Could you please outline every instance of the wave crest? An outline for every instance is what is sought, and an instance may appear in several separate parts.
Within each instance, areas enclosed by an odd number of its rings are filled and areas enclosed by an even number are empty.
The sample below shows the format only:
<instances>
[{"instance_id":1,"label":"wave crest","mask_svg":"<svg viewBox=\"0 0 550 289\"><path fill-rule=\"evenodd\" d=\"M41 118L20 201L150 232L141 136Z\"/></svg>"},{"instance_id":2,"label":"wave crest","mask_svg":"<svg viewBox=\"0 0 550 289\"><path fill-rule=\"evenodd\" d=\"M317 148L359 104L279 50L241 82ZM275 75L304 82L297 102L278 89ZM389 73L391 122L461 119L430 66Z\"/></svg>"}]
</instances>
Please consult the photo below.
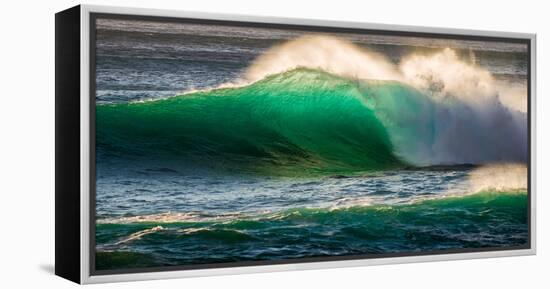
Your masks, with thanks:
<instances>
[{"instance_id":1,"label":"wave crest","mask_svg":"<svg viewBox=\"0 0 550 289\"><path fill-rule=\"evenodd\" d=\"M303 36L294 40L286 42L272 48L257 58L254 62L247 70L244 77L247 82L254 82L263 79L268 76L303 67L322 70L334 74L350 78L388 80L400 80L401 78L395 66L382 55L359 47L350 42L335 37L325 36Z\"/></svg>"},{"instance_id":2,"label":"wave crest","mask_svg":"<svg viewBox=\"0 0 550 289\"><path fill-rule=\"evenodd\" d=\"M464 102L470 103L474 105L481 105L485 102L501 103L508 108L526 113L527 107L527 89L523 86L510 84L497 81L489 71L474 64L460 60L455 51L449 48L447 48L439 52L428 55L423 55L413 54L403 59L399 65L399 69L402 75L402 79L408 84L425 91L429 91L431 95L437 98L450 97L457 98Z\"/></svg>"},{"instance_id":3,"label":"wave crest","mask_svg":"<svg viewBox=\"0 0 550 289\"><path fill-rule=\"evenodd\" d=\"M342 39L330 36L318 36L306 35L273 47L257 58L244 74L244 82L236 82L240 85L248 84L263 79L268 76L302 67L322 70L334 74L353 79L392 80L401 82L427 92L435 98L450 97L472 103L483 101L501 102L507 108L523 112L527 112L527 90L525 85L516 85L497 81L489 71L475 64L461 60L453 49L447 48L433 54L424 54L412 53L402 59L399 63L395 64L382 55ZM237 84L225 84L221 87L233 87Z\"/></svg>"}]
</instances>

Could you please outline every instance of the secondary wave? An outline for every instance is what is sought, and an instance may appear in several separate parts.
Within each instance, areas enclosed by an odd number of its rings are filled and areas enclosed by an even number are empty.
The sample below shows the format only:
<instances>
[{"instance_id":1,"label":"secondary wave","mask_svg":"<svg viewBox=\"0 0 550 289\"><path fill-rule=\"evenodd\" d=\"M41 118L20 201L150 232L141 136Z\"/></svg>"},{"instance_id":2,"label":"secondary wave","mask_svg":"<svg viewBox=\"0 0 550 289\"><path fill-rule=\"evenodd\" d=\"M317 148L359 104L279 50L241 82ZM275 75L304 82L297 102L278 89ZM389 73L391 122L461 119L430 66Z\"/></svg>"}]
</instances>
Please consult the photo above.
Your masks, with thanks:
<instances>
[{"instance_id":1,"label":"secondary wave","mask_svg":"<svg viewBox=\"0 0 550 289\"><path fill-rule=\"evenodd\" d=\"M126 266L135 266L137 257L146 265L173 265L252 260L281 259L335 255L348 255L424 251L464 248L524 246L528 239L527 215L528 211L527 193L482 192L477 194L421 201L412 204L359 206L336 209L317 209L297 208L250 218L238 217L232 219L176 220L171 222L101 223L96 224L99 267ZM151 254L146 256L135 256L136 252ZM130 254L123 258L118 254ZM138 234L141 238L132 238Z\"/></svg>"}]
</instances>

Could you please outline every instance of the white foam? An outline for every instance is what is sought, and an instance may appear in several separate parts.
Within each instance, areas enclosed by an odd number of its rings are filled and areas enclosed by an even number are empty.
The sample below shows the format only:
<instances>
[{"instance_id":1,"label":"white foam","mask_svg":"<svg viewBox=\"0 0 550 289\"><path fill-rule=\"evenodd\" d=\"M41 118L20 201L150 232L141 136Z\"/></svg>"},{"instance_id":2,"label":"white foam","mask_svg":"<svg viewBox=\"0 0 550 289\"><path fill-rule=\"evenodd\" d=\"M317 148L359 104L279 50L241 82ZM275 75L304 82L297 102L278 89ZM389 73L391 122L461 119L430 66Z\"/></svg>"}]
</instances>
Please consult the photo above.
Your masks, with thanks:
<instances>
[{"instance_id":1,"label":"white foam","mask_svg":"<svg viewBox=\"0 0 550 289\"><path fill-rule=\"evenodd\" d=\"M516 85L500 82L494 79L490 72L470 61L460 60L454 50L447 48L432 54L423 54L413 53L404 57L397 65L392 63L384 56L356 45L349 41L332 36L306 35L273 47L257 58L246 71L242 80L220 86L223 87L233 87L251 83L262 79L270 75L277 74L300 67L319 69L344 77L360 79L392 80L406 83L419 89L432 92L433 97L452 96L467 102L476 102L496 98L509 108L526 112L526 85Z\"/></svg>"},{"instance_id":2,"label":"white foam","mask_svg":"<svg viewBox=\"0 0 550 289\"><path fill-rule=\"evenodd\" d=\"M483 166L471 172L468 177L468 181L469 191L474 193L484 191L501 191L506 192L519 191L523 191L527 189L528 176L526 165L522 164L494 164Z\"/></svg>"},{"instance_id":3,"label":"white foam","mask_svg":"<svg viewBox=\"0 0 550 289\"><path fill-rule=\"evenodd\" d=\"M351 78L355 78L387 80L395 80L401 78L395 66L382 55L359 47L348 41L329 36L303 36L274 47L273 47L256 59L254 62L247 70L244 77L247 81L252 82L260 80L270 75L280 73L300 67L305 67L323 70L335 74Z\"/></svg>"},{"instance_id":4,"label":"white foam","mask_svg":"<svg viewBox=\"0 0 550 289\"><path fill-rule=\"evenodd\" d=\"M136 232L125 238L115 243L115 245L119 245L125 243L138 239L139 239L143 236L146 235L163 230L165 229L161 226L155 226L155 227Z\"/></svg>"},{"instance_id":5,"label":"white foam","mask_svg":"<svg viewBox=\"0 0 550 289\"><path fill-rule=\"evenodd\" d=\"M203 214L195 212L166 212L147 215L129 216L99 219L95 222L99 224L121 224L144 223L159 223L194 222L224 221L234 219L243 215L238 212L234 213L218 214Z\"/></svg>"},{"instance_id":6,"label":"white foam","mask_svg":"<svg viewBox=\"0 0 550 289\"><path fill-rule=\"evenodd\" d=\"M454 50L447 48L439 52L429 55L412 54L404 58L399 65L399 69L404 79L404 82L422 90L430 91L432 96L439 97L452 96L458 98L463 101L474 104L481 103L490 100L497 99L506 106L512 109L525 112L527 108L526 96L527 94L526 86L515 85L497 81L489 71L473 63L464 61L459 58Z\"/></svg>"}]
</instances>

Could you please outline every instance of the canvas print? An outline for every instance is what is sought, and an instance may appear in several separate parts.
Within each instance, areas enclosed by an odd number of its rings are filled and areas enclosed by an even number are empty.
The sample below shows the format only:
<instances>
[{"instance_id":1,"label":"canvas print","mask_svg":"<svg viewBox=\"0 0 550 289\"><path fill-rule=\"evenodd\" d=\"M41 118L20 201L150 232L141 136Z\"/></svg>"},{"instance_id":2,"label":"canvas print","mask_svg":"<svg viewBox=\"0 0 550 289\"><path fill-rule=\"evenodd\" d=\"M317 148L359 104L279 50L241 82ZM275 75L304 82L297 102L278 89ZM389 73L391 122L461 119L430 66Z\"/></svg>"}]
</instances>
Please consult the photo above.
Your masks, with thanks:
<instances>
[{"instance_id":1,"label":"canvas print","mask_svg":"<svg viewBox=\"0 0 550 289\"><path fill-rule=\"evenodd\" d=\"M528 179L529 150L528 115L529 48L527 42L363 31L222 22L98 17L95 21L95 69L95 171L94 270L134 270L138 268L197 268L417 255L525 248L529 246L529 206Z\"/></svg>"}]
</instances>

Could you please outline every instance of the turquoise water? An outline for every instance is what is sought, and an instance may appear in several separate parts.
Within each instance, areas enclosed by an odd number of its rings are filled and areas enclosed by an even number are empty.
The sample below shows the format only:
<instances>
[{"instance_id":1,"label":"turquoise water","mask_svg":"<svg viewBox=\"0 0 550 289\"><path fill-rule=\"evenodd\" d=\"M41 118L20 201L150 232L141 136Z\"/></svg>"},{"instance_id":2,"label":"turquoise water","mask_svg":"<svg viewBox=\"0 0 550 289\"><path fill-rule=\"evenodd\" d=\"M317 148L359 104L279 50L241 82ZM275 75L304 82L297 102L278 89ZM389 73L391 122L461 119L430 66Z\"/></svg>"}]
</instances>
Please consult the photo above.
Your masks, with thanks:
<instances>
[{"instance_id":1,"label":"turquoise water","mask_svg":"<svg viewBox=\"0 0 550 289\"><path fill-rule=\"evenodd\" d=\"M110 152L126 156L152 156L157 160L178 158L187 162L195 160L194 166L207 165L217 165L231 169L232 164L239 168L255 172L261 170L271 174L287 174L351 172L396 167L403 164L392 152L392 147L387 131L377 117L375 111L365 106L369 100L363 96L355 83L321 71L300 69L274 76L242 88L222 89L206 92L201 92L154 101L138 103L103 105L96 107L98 147L106 147ZM213 162L203 162L204 156L217 160Z\"/></svg>"}]
</instances>

